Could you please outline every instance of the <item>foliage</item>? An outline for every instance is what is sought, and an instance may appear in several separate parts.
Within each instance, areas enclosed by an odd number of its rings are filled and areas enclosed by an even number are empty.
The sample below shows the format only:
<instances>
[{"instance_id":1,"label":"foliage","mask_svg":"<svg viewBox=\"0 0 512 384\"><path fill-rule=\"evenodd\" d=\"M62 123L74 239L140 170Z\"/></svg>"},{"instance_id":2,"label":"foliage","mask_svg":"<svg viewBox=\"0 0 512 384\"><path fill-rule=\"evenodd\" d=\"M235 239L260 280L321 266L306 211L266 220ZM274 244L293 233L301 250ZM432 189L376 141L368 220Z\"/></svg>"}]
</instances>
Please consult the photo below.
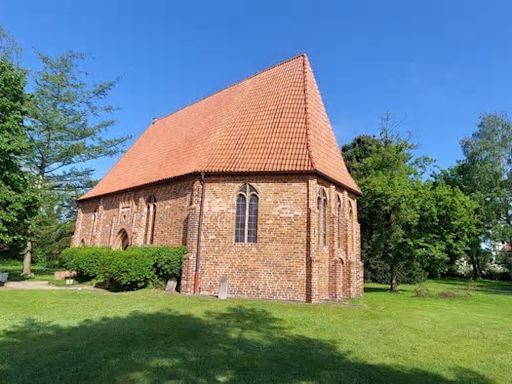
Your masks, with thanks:
<instances>
[{"instance_id":1,"label":"foliage","mask_svg":"<svg viewBox=\"0 0 512 384\"><path fill-rule=\"evenodd\" d=\"M164 279L168 279L172 277L178 278L181 274L182 260L183 255L187 254L187 248L184 246L178 246L180 247L146 247L150 249L154 248L155 256L155 272L157 276Z\"/></svg>"},{"instance_id":2,"label":"foliage","mask_svg":"<svg viewBox=\"0 0 512 384\"><path fill-rule=\"evenodd\" d=\"M108 137L106 130L113 125L114 121L111 116L115 109L105 101L116 83L112 81L91 83L86 72L82 68L87 56L81 53L69 52L56 58L39 53L42 69L34 73L32 98L28 131L32 146L32 150L26 160L26 165L36 179L38 198L38 217L32 222L29 242L33 242L35 255L50 261L69 243L71 228L75 215L74 200L94 183L92 179L93 169L87 166L89 161L108 156L112 156L120 152L128 137ZM49 230L52 235L51 242L47 241ZM31 255L27 253L26 258L30 261Z\"/></svg>"},{"instance_id":3,"label":"foliage","mask_svg":"<svg viewBox=\"0 0 512 384\"><path fill-rule=\"evenodd\" d=\"M358 138L351 144L344 146L343 151L352 173L362 190L363 194L359 201L359 217L363 233L363 258L365 263L373 259L386 266L388 281L393 292L398 284L398 276L401 270L418 261L419 254L415 240L417 226L420 216L420 202L421 184L420 173L412 154L413 144L397 136L392 136L384 126L379 138Z\"/></svg>"},{"instance_id":4,"label":"foliage","mask_svg":"<svg viewBox=\"0 0 512 384\"><path fill-rule=\"evenodd\" d=\"M499 253L498 258L501 266L502 265L507 271L507 272L509 279L512 279L512 252L510 251L503 251Z\"/></svg>"},{"instance_id":5,"label":"foliage","mask_svg":"<svg viewBox=\"0 0 512 384\"><path fill-rule=\"evenodd\" d=\"M97 278L102 281L113 281L116 285L130 289L145 287L151 280L155 278L155 272L153 267L155 260L149 252L140 252L136 249L132 248L125 251L114 251L108 255L107 259L103 260L100 272Z\"/></svg>"},{"instance_id":6,"label":"foliage","mask_svg":"<svg viewBox=\"0 0 512 384\"><path fill-rule=\"evenodd\" d=\"M125 250L114 250L104 247L75 247L62 250L61 261L65 268L76 271L82 276L107 282L111 281L115 284L126 289L142 288L155 279L161 279L165 280L173 277L178 279L181 275L182 257L188 250L184 247L130 247Z\"/></svg>"},{"instance_id":7,"label":"foliage","mask_svg":"<svg viewBox=\"0 0 512 384\"><path fill-rule=\"evenodd\" d=\"M1 59L11 63L17 64L18 60L21 50L16 41L1 25L0 28L0 57Z\"/></svg>"},{"instance_id":8,"label":"foliage","mask_svg":"<svg viewBox=\"0 0 512 384\"><path fill-rule=\"evenodd\" d=\"M21 159L29 150L29 145L23 124L23 120L26 115L27 97L24 90L26 81L26 73L3 55L0 48L0 250L5 250L22 238L26 231L30 219L35 212L35 194L31 187L29 175L23 170ZM2 41L2 31L0 28L0 44Z\"/></svg>"},{"instance_id":9,"label":"foliage","mask_svg":"<svg viewBox=\"0 0 512 384\"><path fill-rule=\"evenodd\" d=\"M416 297L426 297L431 296L431 293L429 289L423 284L419 284L414 290L414 293Z\"/></svg>"},{"instance_id":10,"label":"foliage","mask_svg":"<svg viewBox=\"0 0 512 384\"><path fill-rule=\"evenodd\" d=\"M487 266L492 260L491 254L482 247L482 242L492 246L497 243L503 243L508 244L512 242L512 212L510 208L512 201L512 123L507 115L502 113L482 114L476 131L469 137L462 140L461 144L464 155L464 159L451 168L440 173L438 177L448 184L458 187L477 204L479 214L481 218L477 223L478 234L474 238L468 257L473 267L473 275L476 279L486 273Z\"/></svg>"},{"instance_id":11,"label":"foliage","mask_svg":"<svg viewBox=\"0 0 512 384\"><path fill-rule=\"evenodd\" d=\"M75 247L73 248L67 248L62 251L60 260L62 264L66 269L76 271L79 275L92 278L97 276L101 273L103 268L108 267L107 263L104 263L113 251L107 247Z\"/></svg>"},{"instance_id":12,"label":"foliage","mask_svg":"<svg viewBox=\"0 0 512 384\"><path fill-rule=\"evenodd\" d=\"M479 218L477 213L478 205L470 197L466 195L457 187L453 187L441 182L426 181L423 186L422 199L422 205L419 224L419 232L420 236L419 243L426 254L423 260L427 261L424 266L429 275L439 277L454 269L455 262L466 256L470 250L474 238L478 236L478 228Z\"/></svg>"},{"instance_id":13,"label":"foliage","mask_svg":"<svg viewBox=\"0 0 512 384\"><path fill-rule=\"evenodd\" d=\"M414 145L411 141L389 132L389 116L384 123L379 137L362 136L355 138L353 142L343 147L343 153L348 166L362 190L363 194L359 201L359 219L362 230L362 252L365 265L365 277L370 281L389 282L391 290L395 291L399 282L414 282L424 280L428 274L436 276L444 275L453 263L467 252L476 233L477 205L457 187L450 186L440 181L425 180L425 173L433 161L425 157L415 157L413 153Z\"/></svg>"},{"instance_id":14,"label":"foliage","mask_svg":"<svg viewBox=\"0 0 512 384\"><path fill-rule=\"evenodd\" d=\"M62 205L58 203L57 197L53 194L47 194L47 197L41 201L42 209L39 210L39 214L34 218L31 226L34 237L37 241L37 245L33 250L33 257L35 262L52 268L58 264L58 258L62 250L69 246L74 229L74 222L69 220L63 221L61 219L64 214Z\"/></svg>"}]
</instances>

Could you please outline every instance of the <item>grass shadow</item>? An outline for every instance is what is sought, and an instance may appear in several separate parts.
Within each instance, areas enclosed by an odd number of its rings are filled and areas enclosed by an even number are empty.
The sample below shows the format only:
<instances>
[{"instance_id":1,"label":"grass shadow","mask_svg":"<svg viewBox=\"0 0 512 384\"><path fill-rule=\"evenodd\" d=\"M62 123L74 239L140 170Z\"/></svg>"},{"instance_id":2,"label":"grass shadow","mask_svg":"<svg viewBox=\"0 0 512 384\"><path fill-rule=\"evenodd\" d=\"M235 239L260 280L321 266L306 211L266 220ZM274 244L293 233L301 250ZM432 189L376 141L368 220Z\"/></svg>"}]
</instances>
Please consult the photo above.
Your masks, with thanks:
<instances>
[{"instance_id":1,"label":"grass shadow","mask_svg":"<svg viewBox=\"0 0 512 384\"><path fill-rule=\"evenodd\" d=\"M32 265L32 272L33 276L27 277L21 275L22 271L22 264L18 262L17 263L11 262L9 263L0 263L0 272L8 272L9 274L8 281L23 281L28 279L39 280L53 280L53 273L58 269L47 268L37 265Z\"/></svg>"},{"instance_id":2,"label":"grass shadow","mask_svg":"<svg viewBox=\"0 0 512 384\"><path fill-rule=\"evenodd\" d=\"M169 382L192 383L299 383L376 383L490 383L487 378L471 370L455 367L450 378L421 370L371 364L351 359L350 354L342 353L334 344L290 332L282 321L264 310L236 306L223 311L212 311L201 317L170 311L147 314L135 312L127 316L85 321L75 326L67 327L30 319L0 334L0 378L7 383L52 383L71 382L94 383L152 383Z\"/></svg>"},{"instance_id":3,"label":"grass shadow","mask_svg":"<svg viewBox=\"0 0 512 384\"><path fill-rule=\"evenodd\" d=\"M389 287L385 286L365 286L364 288L364 292L367 293L390 293Z\"/></svg>"},{"instance_id":4,"label":"grass shadow","mask_svg":"<svg viewBox=\"0 0 512 384\"><path fill-rule=\"evenodd\" d=\"M435 279L436 282L446 285L452 286L457 289L473 290L477 292L482 292L494 294L499 294L512 295L512 282L505 281L485 280L473 280L458 278L444 278L442 279Z\"/></svg>"}]
</instances>

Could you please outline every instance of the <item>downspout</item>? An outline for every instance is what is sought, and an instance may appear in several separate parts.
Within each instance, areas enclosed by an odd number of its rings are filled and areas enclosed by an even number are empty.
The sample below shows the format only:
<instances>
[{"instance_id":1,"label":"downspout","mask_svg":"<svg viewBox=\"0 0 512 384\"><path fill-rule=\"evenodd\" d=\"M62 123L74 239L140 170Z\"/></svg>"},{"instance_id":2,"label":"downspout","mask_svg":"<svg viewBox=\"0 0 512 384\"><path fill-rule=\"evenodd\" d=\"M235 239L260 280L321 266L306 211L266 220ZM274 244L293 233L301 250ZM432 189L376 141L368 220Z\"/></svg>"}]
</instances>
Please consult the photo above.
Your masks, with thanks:
<instances>
[{"instance_id":1,"label":"downspout","mask_svg":"<svg viewBox=\"0 0 512 384\"><path fill-rule=\"evenodd\" d=\"M205 183L205 176L204 172L201 172L201 177L200 181L201 185L201 194L199 215L198 224L198 231L196 249L195 271L194 276L194 294L199 294L200 272L200 266L201 236L203 216L204 205Z\"/></svg>"}]
</instances>

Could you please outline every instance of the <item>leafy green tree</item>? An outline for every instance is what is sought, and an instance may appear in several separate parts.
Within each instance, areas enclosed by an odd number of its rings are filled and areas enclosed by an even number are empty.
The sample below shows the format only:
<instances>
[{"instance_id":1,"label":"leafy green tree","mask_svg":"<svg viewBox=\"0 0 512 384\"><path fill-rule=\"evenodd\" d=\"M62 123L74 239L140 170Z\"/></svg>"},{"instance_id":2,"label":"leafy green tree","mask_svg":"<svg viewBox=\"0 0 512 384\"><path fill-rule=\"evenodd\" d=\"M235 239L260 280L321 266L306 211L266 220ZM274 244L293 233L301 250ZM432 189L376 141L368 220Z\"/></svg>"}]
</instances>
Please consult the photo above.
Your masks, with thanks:
<instances>
[{"instance_id":1,"label":"leafy green tree","mask_svg":"<svg viewBox=\"0 0 512 384\"><path fill-rule=\"evenodd\" d=\"M418 262L418 258L421 254L417 249L415 240L421 205L420 192L422 184L420 172L418 166L420 159L414 159L412 153L413 145L408 141L390 134L388 129L384 125L379 138L360 137L355 139L353 143L343 148L343 152L352 173L362 190L363 194L359 201L360 212L359 216L363 233L363 256L365 263L374 261L385 267L391 291L396 291L399 283L399 276L407 266Z\"/></svg>"},{"instance_id":2,"label":"leafy green tree","mask_svg":"<svg viewBox=\"0 0 512 384\"><path fill-rule=\"evenodd\" d=\"M11 60L9 45L4 43L5 32L0 27L0 250L6 250L16 241L22 239L25 234L30 219L34 212L35 204L35 196L31 187L29 176L23 169L21 159L30 150L23 122L26 113L27 97L25 93L26 73Z\"/></svg>"},{"instance_id":3,"label":"leafy green tree","mask_svg":"<svg viewBox=\"0 0 512 384\"><path fill-rule=\"evenodd\" d=\"M72 231L69 222L73 220L75 212L74 199L92 185L93 169L88 166L89 162L102 157L116 155L129 137L108 137L105 131L115 123L110 117L115 110L106 100L115 85L115 81L91 83L86 72L81 69L86 56L80 53L70 52L55 58L39 53L42 69L35 73L30 114L29 135L33 148L26 164L36 179L38 199L38 216L31 224L31 236L28 240L24 260L24 274L30 273L33 246L41 248L34 252L46 254L58 253L56 249L44 248L48 241L48 230L58 237L53 239L52 244L67 243Z\"/></svg>"},{"instance_id":4,"label":"leafy green tree","mask_svg":"<svg viewBox=\"0 0 512 384\"><path fill-rule=\"evenodd\" d=\"M483 243L493 244L503 242L509 244L512 240L512 212L511 208L512 196L512 123L507 115L502 113L482 114L476 131L469 137L462 140L461 144L464 155L464 159L451 168L439 174L437 178L450 185L458 187L478 205L478 211L481 219L477 223L478 233L473 237L471 247L468 256L473 268L473 278L481 277L484 269L489 260L489 253L482 247Z\"/></svg>"},{"instance_id":5,"label":"leafy green tree","mask_svg":"<svg viewBox=\"0 0 512 384\"><path fill-rule=\"evenodd\" d=\"M451 269L452 273L458 260L466 257L470 251L475 238L478 238L478 229L480 222L478 214L478 204L465 194L457 187L450 186L441 181L428 181L423 185L422 198L422 205L419 224L419 244L426 254L422 257L425 262L424 268L429 274L438 277L447 273Z\"/></svg>"},{"instance_id":6,"label":"leafy green tree","mask_svg":"<svg viewBox=\"0 0 512 384\"><path fill-rule=\"evenodd\" d=\"M391 291L396 291L399 282L409 282L421 280L428 274L437 275L444 274L453 263L468 252L477 230L476 204L458 188L439 181L426 180L425 175L432 163L431 159L424 157L415 157L413 152L414 146L410 141L389 133L389 122L385 120L379 137L362 136L355 138L353 142L343 147L343 153L348 167L364 193L358 203L360 210L359 215L362 231L362 252L365 265L365 274L368 279L389 282Z\"/></svg>"}]
</instances>

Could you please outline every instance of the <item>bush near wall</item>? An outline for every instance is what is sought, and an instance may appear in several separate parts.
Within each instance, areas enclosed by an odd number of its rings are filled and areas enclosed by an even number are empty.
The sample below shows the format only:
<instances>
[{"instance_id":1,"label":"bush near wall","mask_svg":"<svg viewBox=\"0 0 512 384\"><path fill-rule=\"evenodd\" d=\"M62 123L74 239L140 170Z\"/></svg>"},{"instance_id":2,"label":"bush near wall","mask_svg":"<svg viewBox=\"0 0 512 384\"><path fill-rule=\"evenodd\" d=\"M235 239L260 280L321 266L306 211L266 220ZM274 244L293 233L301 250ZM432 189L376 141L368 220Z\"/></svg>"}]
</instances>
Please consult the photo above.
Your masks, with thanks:
<instances>
[{"instance_id":1,"label":"bush near wall","mask_svg":"<svg viewBox=\"0 0 512 384\"><path fill-rule=\"evenodd\" d=\"M143 287L157 280L166 280L170 278L179 279L181 275L182 259L187 251L186 247L130 247L125 250L114 250L104 247L72 247L64 250L61 255L61 263L66 269L75 271L81 276L88 278L93 278L103 282L110 282L124 289L135 289Z\"/></svg>"}]
</instances>

